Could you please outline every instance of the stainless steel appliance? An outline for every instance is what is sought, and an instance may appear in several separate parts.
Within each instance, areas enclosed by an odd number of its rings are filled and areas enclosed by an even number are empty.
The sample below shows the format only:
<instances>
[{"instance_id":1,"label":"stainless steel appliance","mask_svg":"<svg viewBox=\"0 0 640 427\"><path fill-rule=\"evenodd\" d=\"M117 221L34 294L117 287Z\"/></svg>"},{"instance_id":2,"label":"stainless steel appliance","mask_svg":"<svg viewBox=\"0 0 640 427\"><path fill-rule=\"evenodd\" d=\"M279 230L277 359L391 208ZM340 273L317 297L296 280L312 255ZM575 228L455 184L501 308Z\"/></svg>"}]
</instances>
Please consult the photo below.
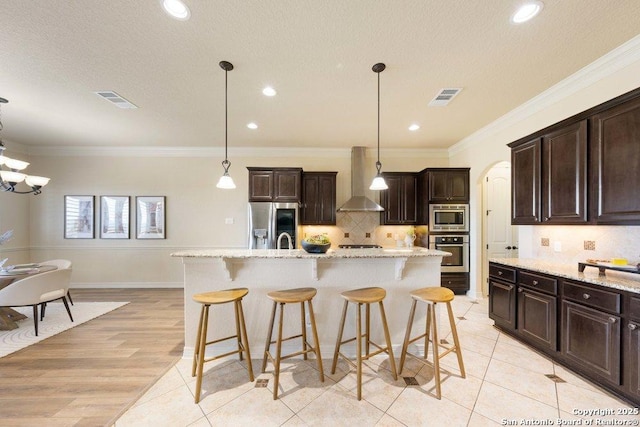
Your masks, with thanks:
<instances>
[{"instance_id":1,"label":"stainless steel appliance","mask_svg":"<svg viewBox=\"0 0 640 427\"><path fill-rule=\"evenodd\" d=\"M429 207L429 232L469 232L469 204L431 204Z\"/></svg>"},{"instance_id":2,"label":"stainless steel appliance","mask_svg":"<svg viewBox=\"0 0 640 427\"><path fill-rule=\"evenodd\" d=\"M453 255L442 258L442 272L469 272L469 235L429 235L429 248L449 252Z\"/></svg>"},{"instance_id":3,"label":"stainless steel appliance","mask_svg":"<svg viewBox=\"0 0 640 427\"><path fill-rule=\"evenodd\" d=\"M298 226L299 222L298 213L298 203L250 202L248 209L248 245L250 249L275 249L278 237L283 233L288 233L291 237L294 247L297 247L299 242L298 235Z\"/></svg>"}]
</instances>

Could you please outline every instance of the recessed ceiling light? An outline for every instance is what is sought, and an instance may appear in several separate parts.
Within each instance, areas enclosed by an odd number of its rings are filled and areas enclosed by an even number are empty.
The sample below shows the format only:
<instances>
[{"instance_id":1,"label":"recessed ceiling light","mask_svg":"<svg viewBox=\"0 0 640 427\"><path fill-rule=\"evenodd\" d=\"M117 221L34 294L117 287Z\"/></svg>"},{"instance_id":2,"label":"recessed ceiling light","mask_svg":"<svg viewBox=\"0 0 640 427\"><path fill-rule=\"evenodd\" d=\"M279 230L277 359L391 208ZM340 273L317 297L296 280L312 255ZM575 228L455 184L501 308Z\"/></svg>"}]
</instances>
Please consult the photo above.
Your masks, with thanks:
<instances>
[{"instance_id":1,"label":"recessed ceiling light","mask_svg":"<svg viewBox=\"0 0 640 427\"><path fill-rule=\"evenodd\" d=\"M248 123L247 126L249 129L257 129L258 127L258 125L256 123L252 122L250 123Z\"/></svg>"},{"instance_id":2,"label":"recessed ceiling light","mask_svg":"<svg viewBox=\"0 0 640 427\"><path fill-rule=\"evenodd\" d=\"M420 126L416 124L411 124L413 125L410 125L408 129L411 131L415 131L421 128L420 127Z\"/></svg>"},{"instance_id":3,"label":"recessed ceiling light","mask_svg":"<svg viewBox=\"0 0 640 427\"><path fill-rule=\"evenodd\" d=\"M534 17L543 9L543 5L542 1L534 0L526 3L521 6L512 17L511 20L513 23L518 24L528 21Z\"/></svg>"},{"instance_id":4,"label":"recessed ceiling light","mask_svg":"<svg viewBox=\"0 0 640 427\"><path fill-rule=\"evenodd\" d=\"M264 95L271 97L276 95L276 90L269 86L267 86L262 91Z\"/></svg>"},{"instance_id":5,"label":"recessed ceiling light","mask_svg":"<svg viewBox=\"0 0 640 427\"><path fill-rule=\"evenodd\" d=\"M188 7L180 0L161 0L164 10L172 17L176 19L185 21L190 18L190 11Z\"/></svg>"}]
</instances>

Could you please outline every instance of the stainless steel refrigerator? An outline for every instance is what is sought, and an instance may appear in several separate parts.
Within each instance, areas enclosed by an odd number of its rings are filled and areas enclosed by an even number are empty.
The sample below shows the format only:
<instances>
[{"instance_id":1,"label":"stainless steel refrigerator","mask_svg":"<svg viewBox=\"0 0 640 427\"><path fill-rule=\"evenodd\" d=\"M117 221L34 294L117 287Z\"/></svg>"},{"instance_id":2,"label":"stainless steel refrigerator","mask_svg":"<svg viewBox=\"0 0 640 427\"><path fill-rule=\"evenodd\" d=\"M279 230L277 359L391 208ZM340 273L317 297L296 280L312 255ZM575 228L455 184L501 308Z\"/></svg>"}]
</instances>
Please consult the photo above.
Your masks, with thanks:
<instances>
[{"instance_id":1,"label":"stainless steel refrigerator","mask_svg":"<svg viewBox=\"0 0 640 427\"><path fill-rule=\"evenodd\" d=\"M297 248L299 239L298 232L298 203L251 202L248 206L248 245L249 249L275 249L278 238L282 233L288 233L291 237L293 248ZM281 248L288 248L288 241L286 237L282 237Z\"/></svg>"}]
</instances>

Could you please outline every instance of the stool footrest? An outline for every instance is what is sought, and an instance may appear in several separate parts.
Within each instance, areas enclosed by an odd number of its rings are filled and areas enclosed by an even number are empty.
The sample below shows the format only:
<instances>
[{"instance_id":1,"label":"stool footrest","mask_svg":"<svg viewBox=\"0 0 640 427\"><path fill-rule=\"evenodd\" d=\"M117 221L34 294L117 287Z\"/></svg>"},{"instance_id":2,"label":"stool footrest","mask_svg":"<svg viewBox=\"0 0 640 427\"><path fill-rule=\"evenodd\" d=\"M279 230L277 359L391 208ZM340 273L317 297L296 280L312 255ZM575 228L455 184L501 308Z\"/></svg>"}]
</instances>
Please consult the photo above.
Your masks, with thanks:
<instances>
[{"instance_id":1,"label":"stool footrest","mask_svg":"<svg viewBox=\"0 0 640 427\"><path fill-rule=\"evenodd\" d=\"M205 345L208 345L217 343L240 337L237 335L232 335L232 336L221 338L206 342Z\"/></svg>"},{"instance_id":2,"label":"stool footrest","mask_svg":"<svg viewBox=\"0 0 640 427\"><path fill-rule=\"evenodd\" d=\"M360 356L362 360L366 360L370 358L383 352L387 352L388 351L387 347L383 347L372 341L369 341L369 344L374 346L378 348L379 349ZM343 341L339 344L341 345L355 340L357 338L352 338L346 341ZM342 357L347 358L343 354L339 352L339 353Z\"/></svg>"},{"instance_id":3,"label":"stool footrest","mask_svg":"<svg viewBox=\"0 0 640 427\"><path fill-rule=\"evenodd\" d=\"M245 349L243 345L241 345L241 349L232 351L222 354L214 356L210 358L206 358L204 359L204 363L219 359L231 355L240 353L244 351L245 351Z\"/></svg>"},{"instance_id":4,"label":"stool footrest","mask_svg":"<svg viewBox=\"0 0 640 427\"><path fill-rule=\"evenodd\" d=\"M300 338L304 335L301 334L299 334L297 335L284 338L281 339L281 342L289 341L290 340ZM275 341L270 341L269 345L270 344L276 344L277 342L277 340L273 340Z\"/></svg>"},{"instance_id":5,"label":"stool footrest","mask_svg":"<svg viewBox=\"0 0 640 427\"><path fill-rule=\"evenodd\" d=\"M308 349L299 351L286 355L282 355L280 356L280 360L288 359L294 357L312 352L315 353L316 350L315 347L311 347L309 343L307 343ZM271 355L270 351L267 351L266 353L269 359L272 363L273 364L275 364L275 358Z\"/></svg>"}]
</instances>

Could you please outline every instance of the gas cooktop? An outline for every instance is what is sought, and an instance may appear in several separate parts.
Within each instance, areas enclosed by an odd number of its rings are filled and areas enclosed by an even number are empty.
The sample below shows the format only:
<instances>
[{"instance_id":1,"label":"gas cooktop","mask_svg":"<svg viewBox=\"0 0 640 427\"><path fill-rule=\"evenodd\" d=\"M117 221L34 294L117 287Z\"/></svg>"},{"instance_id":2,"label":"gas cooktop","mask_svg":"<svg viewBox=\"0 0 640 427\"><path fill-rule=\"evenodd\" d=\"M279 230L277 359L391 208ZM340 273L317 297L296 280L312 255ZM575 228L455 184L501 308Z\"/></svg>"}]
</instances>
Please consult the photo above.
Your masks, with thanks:
<instances>
[{"instance_id":1,"label":"gas cooktop","mask_svg":"<svg viewBox=\"0 0 640 427\"><path fill-rule=\"evenodd\" d=\"M338 248L351 249L363 249L378 248L382 248L382 246L373 244L342 244L338 246L340 247Z\"/></svg>"}]
</instances>

